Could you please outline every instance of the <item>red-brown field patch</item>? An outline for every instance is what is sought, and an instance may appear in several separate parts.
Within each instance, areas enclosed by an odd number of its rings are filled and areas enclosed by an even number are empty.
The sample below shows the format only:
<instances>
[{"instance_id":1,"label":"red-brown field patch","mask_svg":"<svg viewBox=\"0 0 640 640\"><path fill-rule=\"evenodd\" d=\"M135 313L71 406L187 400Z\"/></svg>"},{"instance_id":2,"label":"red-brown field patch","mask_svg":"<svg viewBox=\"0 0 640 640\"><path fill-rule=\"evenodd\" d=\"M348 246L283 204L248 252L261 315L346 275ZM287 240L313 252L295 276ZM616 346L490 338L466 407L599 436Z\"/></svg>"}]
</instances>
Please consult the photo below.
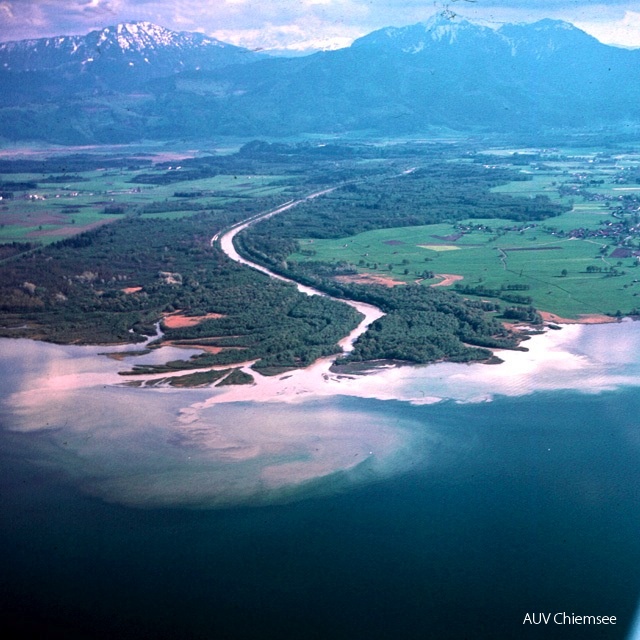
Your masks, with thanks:
<instances>
[{"instance_id":1,"label":"red-brown field patch","mask_svg":"<svg viewBox=\"0 0 640 640\"><path fill-rule=\"evenodd\" d=\"M453 284L458 281L463 280L463 276L454 274L434 274L434 277L441 278L443 279L439 282L429 285L433 287L445 286L449 286Z\"/></svg>"},{"instance_id":2,"label":"red-brown field patch","mask_svg":"<svg viewBox=\"0 0 640 640\"><path fill-rule=\"evenodd\" d=\"M405 282L397 280L387 276L375 275L377 274L361 273L363 274L338 276L335 279L340 282L362 284L377 284L390 287L407 284Z\"/></svg>"},{"instance_id":3,"label":"red-brown field patch","mask_svg":"<svg viewBox=\"0 0 640 640\"><path fill-rule=\"evenodd\" d=\"M14 214L3 214L1 220L3 224L24 227L31 227L39 225L64 225L69 223L69 218L64 215L44 211L42 212L35 212L24 214L12 213Z\"/></svg>"},{"instance_id":4,"label":"red-brown field patch","mask_svg":"<svg viewBox=\"0 0 640 640\"><path fill-rule=\"evenodd\" d=\"M224 317L223 314L211 313L201 316L187 316L178 311L164 316L163 321L166 328L173 329L185 328L195 326L208 319L216 319Z\"/></svg>"},{"instance_id":5,"label":"red-brown field patch","mask_svg":"<svg viewBox=\"0 0 640 640\"><path fill-rule=\"evenodd\" d=\"M63 226L57 229L42 230L32 231L24 235L29 238L44 237L65 237L78 234L95 229L111 222L115 219L112 218L104 218L106 219L84 225L73 225ZM32 224L27 225L32 227Z\"/></svg>"}]
</instances>

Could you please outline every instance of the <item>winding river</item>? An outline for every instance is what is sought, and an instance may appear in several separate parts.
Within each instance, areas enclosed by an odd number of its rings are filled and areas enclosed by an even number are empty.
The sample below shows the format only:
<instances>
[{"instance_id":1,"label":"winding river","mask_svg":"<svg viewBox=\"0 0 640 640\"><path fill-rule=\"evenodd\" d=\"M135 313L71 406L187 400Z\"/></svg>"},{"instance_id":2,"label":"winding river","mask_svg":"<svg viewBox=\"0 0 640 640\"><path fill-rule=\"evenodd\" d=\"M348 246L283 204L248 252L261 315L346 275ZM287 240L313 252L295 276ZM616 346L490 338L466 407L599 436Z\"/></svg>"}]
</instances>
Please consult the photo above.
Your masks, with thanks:
<instances>
[{"instance_id":1,"label":"winding river","mask_svg":"<svg viewBox=\"0 0 640 640\"><path fill-rule=\"evenodd\" d=\"M211 240L212 245L217 243L225 254L234 261L250 267L275 279L295 284L300 292L310 295L320 295L348 305L354 308L365 317L356 328L338 343L344 354L352 351L356 341L368 328L374 321L385 315L381 309L373 305L352 300L335 298L324 293L317 289L299 283L292 279L287 278L275 273L263 266L246 259L239 254L234 245L234 239L239 233L255 223L265 220L303 203L334 191L336 187L326 189L315 192L303 198L287 202L275 209L255 216L234 226L230 229L215 235Z\"/></svg>"},{"instance_id":2,"label":"winding river","mask_svg":"<svg viewBox=\"0 0 640 640\"><path fill-rule=\"evenodd\" d=\"M640 334L637 322L569 326L532 337L526 352L506 351L500 366L446 362L423 367L390 367L365 376L332 375L326 358L306 368L268 377L253 371L256 384L187 389L122 385L122 372L134 364L157 364L186 355L184 350L166 346L123 361L102 355L131 349L129 345L115 347L64 345L16 339L0 339L0 540L4 625L49 637L59 631L67 638L190 637L462 638L542 637L522 624L525 613L545 611L616 616L620 624L606 629L608 639L628 639L640 590L638 483L640 460ZM283 204L213 238L230 258L277 279L285 279L237 255L233 237L250 224L298 205L304 199ZM346 300L366 317L342 343L347 351L381 310ZM579 638L602 638L603 628L579 627ZM577 637L567 625L552 637ZM322 293L299 286L309 296Z\"/></svg>"}]
</instances>

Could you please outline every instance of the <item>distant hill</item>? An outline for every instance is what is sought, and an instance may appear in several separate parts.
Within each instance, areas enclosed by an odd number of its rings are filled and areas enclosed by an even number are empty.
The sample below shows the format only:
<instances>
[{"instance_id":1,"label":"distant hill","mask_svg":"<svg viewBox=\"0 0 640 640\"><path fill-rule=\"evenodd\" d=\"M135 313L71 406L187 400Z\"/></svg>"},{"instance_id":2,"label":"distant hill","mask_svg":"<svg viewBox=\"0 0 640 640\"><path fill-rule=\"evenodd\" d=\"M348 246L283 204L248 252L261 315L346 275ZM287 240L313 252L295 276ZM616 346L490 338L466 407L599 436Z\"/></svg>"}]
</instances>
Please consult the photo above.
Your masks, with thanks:
<instances>
[{"instance_id":1,"label":"distant hill","mask_svg":"<svg viewBox=\"0 0 640 640\"><path fill-rule=\"evenodd\" d=\"M250 136L355 131L389 134L423 133L438 127L478 132L537 131L551 128L594 127L640 123L640 51L606 46L570 24L550 19L527 25L506 25L496 30L462 20L452 20L437 16L424 23L401 28L384 28L359 39L347 48L299 58L267 58L199 34L173 32L148 23L123 24L86 35L0 44L0 135L10 139L40 138L60 142L117 142L140 138L198 137L225 134Z\"/></svg>"}]
</instances>

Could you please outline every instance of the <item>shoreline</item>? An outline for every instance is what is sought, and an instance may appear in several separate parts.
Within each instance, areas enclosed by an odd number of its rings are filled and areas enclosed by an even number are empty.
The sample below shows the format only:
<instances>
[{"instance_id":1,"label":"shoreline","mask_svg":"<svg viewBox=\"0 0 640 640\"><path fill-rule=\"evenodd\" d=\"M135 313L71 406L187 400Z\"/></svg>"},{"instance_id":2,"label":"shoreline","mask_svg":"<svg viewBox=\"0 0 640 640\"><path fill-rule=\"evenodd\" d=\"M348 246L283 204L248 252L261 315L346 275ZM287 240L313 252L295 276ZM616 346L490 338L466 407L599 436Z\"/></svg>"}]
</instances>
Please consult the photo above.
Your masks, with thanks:
<instances>
[{"instance_id":1,"label":"shoreline","mask_svg":"<svg viewBox=\"0 0 640 640\"><path fill-rule=\"evenodd\" d=\"M423 449L412 446L416 438L429 437L428 419L415 421L410 434L401 419L380 420L389 408L402 414L403 406L474 404L541 393L595 394L627 387L640 387L640 327L631 320L613 324L589 325L571 324L530 337L528 351L496 350L503 363L499 366L453 363L382 368L368 376L331 373L332 358L323 358L309 367L269 377L250 370L251 361L241 368L253 375L255 384L224 387L181 388L128 386L117 373L130 365L103 356L97 347L63 346L28 340L2 342L1 368L7 373L1 405L10 420L6 428L18 432L44 432L87 468L87 476L95 476L95 455L102 461L112 461L113 453L139 441L140 447L123 466L116 464L112 478L99 491L119 502L131 502L132 484L141 490L135 504L175 499L175 490L157 481L157 451L165 452L171 465L178 465L190 493L203 474L221 479L202 490L209 500L219 500L230 480L254 493L271 492L353 469L357 462L368 459L378 474L407 465ZM148 468L141 472L139 451L148 451Z\"/></svg>"},{"instance_id":2,"label":"shoreline","mask_svg":"<svg viewBox=\"0 0 640 640\"><path fill-rule=\"evenodd\" d=\"M254 380L253 384L229 386L223 390L212 385L204 388L211 390L214 396L211 400L216 403L253 401L258 402L281 401L292 395L296 397L314 395L351 395L345 387L352 386L356 388L355 395L360 396L365 385L363 379L372 380L382 378L406 379L419 372L430 370L440 371L447 367L455 367L485 369L497 369L505 371L518 360L518 353L524 358L528 352L535 351L539 357L538 344L551 334L564 334L571 329L631 323L636 319L629 317L618 318L596 314L586 314L578 319L564 318L550 312L540 312L544 320L544 328L540 330L530 325L519 325L519 331L536 330L521 338L520 345L526 343L526 348L506 349L492 349L493 355L489 361L462 363L443 361L421 364L382 360L353 363L349 366L335 365L335 356L321 358L307 367L299 369L292 369L280 374L267 376L249 367L254 362L241 362L194 370L188 369L143 376L126 376L117 371L117 384L111 376L104 383L119 386L127 381L162 377L172 377L211 369L230 368L237 369L252 376ZM10 341L23 340L56 348L70 347L89 350L99 348L113 350L96 354L119 363L126 363L129 369L136 356L135 351L145 351L140 356L148 355L150 343L162 336L161 332L153 336L147 336L144 342L133 343L69 344L52 343L36 338L3 338ZM379 316L379 310L363 303L352 303L364 316L358 326L338 343L346 354L352 349L354 340ZM155 354L163 349L191 350L203 353L218 353L226 348L195 344L182 344L168 341L151 348ZM394 395L384 392L381 399L394 399ZM171 314L182 320L181 311ZM207 316L192 318L201 322ZM389 371L399 372L391 377ZM90 387L83 384L78 387ZM214 317L219 314L209 314Z\"/></svg>"},{"instance_id":3,"label":"shoreline","mask_svg":"<svg viewBox=\"0 0 640 640\"><path fill-rule=\"evenodd\" d=\"M559 331L547 330L527 340L528 350L495 350L493 355L503 361L497 366L488 366L483 362L463 363L441 362L428 364L400 366L391 361L377 361L370 363L357 363L364 369L358 373L333 369L333 358L323 358L306 368L294 370L277 376L254 375L254 384L241 387L230 387L224 390L214 390L212 397L204 405L244 402L279 402L294 403L330 396L349 396L372 399L405 401L414 404L427 404L449 399L465 401L465 385L461 385L459 391L442 382L450 378L456 388L462 379L473 380L473 386L483 386L482 399L505 392L505 386L524 371L540 370L549 364L561 370L571 360L570 369L580 364L579 357L563 349L563 345L572 341L585 328L576 325Z\"/></svg>"}]
</instances>

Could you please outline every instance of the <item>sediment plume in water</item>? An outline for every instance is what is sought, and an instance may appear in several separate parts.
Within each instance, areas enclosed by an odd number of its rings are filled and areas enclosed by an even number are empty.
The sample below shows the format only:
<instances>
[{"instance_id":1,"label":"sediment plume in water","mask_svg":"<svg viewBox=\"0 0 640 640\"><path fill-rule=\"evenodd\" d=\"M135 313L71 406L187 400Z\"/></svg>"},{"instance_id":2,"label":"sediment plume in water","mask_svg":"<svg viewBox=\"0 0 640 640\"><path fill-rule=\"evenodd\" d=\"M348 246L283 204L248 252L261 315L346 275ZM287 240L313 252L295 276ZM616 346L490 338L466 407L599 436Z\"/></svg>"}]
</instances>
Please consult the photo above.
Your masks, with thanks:
<instances>
[{"instance_id":1,"label":"sediment plume in water","mask_svg":"<svg viewBox=\"0 0 640 640\"><path fill-rule=\"evenodd\" d=\"M63 346L20 340L3 340L1 363L5 391L2 400L2 429L39 435L30 439L35 463L56 466L85 491L107 500L138 507L173 506L209 507L237 504L261 504L291 500L402 472L417 460L428 458L433 436L427 415L403 411L402 407L440 402L485 402L497 396L521 396L540 391L569 390L592 393L640 383L640 324L624 323L594 326L571 326L535 337L525 343L529 351L500 352L504 364L494 365L444 363L425 367L391 367L366 375L336 375L330 371L330 360L319 361L310 368L270 378L256 376L256 384L218 389L125 388L118 373L149 357L161 358L169 352L118 361L101 355L108 348Z\"/></svg>"}]
</instances>

